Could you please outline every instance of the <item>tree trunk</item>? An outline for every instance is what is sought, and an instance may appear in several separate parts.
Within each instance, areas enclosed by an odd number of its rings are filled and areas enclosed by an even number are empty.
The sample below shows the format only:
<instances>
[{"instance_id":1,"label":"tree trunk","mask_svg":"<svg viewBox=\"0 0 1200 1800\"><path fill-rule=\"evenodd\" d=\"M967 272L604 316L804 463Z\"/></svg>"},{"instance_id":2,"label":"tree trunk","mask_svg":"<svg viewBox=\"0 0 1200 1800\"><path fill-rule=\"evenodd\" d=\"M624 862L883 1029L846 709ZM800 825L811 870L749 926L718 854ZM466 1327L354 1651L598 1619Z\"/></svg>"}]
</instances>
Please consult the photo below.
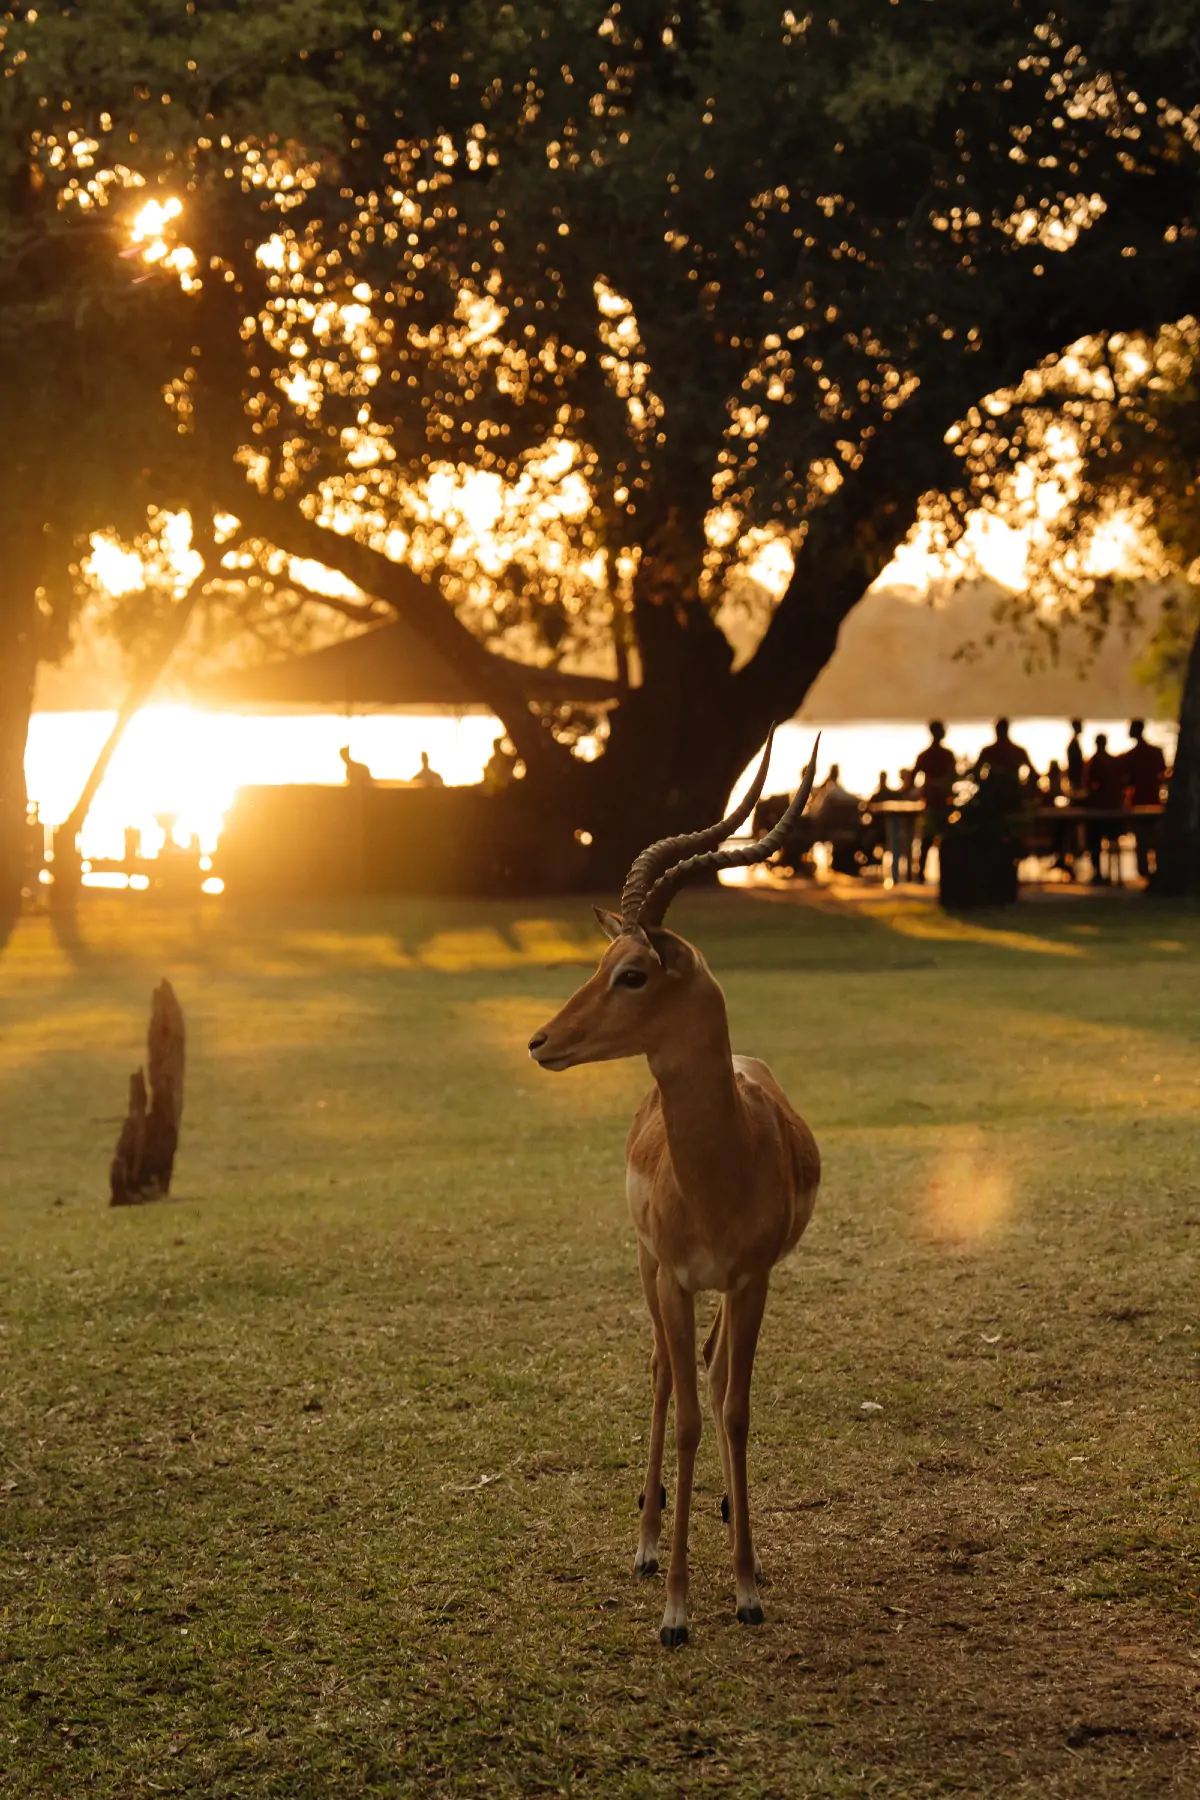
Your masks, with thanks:
<instances>
[{"instance_id":1,"label":"tree trunk","mask_svg":"<svg viewBox=\"0 0 1200 1800\"><path fill-rule=\"evenodd\" d=\"M1181 700L1178 743L1156 857L1156 872L1150 889L1156 896L1200 898L1200 631L1196 632L1190 651Z\"/></svg>"},{"instance_id":2,"label":"tree trunk","mask_svg":"<svg viewBox=\"0 0 1200 1800\"><path fill-rule=\"evenodd\" d=\"M74 808L60 829L62 842L72 867L78 866L72 853L76 838L82 831L92 804L128 726L149 699L171 656L181 640L201 592L204 576L201 572L185 597L177 602L156 646L143 661L126 692L113 725L94 763Z\"/></svg>"},{"instance_id":3,"label":"tree trunk","mask_svg":"<svg viewBox=\"0 0 1200 1800\"><path fill-rule=\"evenodd\" d=\"M5 943L19 914L26 866L26 832L27 792L24 763L33 698L36 663L36 618L30 588L28 601L20 587L0 598L0 947Z\"/></svg>"},{"instance_id":4,"label":"tree trunk","mask_svg":"<svg viewBox=\"0 0 1200 1800\"><path fill-rule=\"evenodd\" d=\"M553 770L547 792L529 794L547 819L565 802L571 828L589 833L588 854L577 862L579 886L607 889L619 884L637 852L656 838L705 827L721 817L737 779L762 746L771 727L792 718L836 648L841 625L906 537L923 488L915 473L894 477L890 462L880 475L880 491L860 491L857 501L838 495L813 521L789 584L751 661L735 674L729 644L701 603L671 598L668 566L657 571L644 556L635 588L634 619L644 683L626 694L612 716L604 755L589 765L574 764L571 779Z\"/></svg>"},{"instance_id":5,"label":"tree trunk","mask_svg":"<svg viewBox=\"0 0 1200 1800\"><path fill-rule=\"evenodd\" d=\"M185 1060L185 1030L182 1011L169 981L164 980L154 992L148 1039L148 1056L150 1099L147 1105L147 1083L141 1067L130 1078L129 1108L110 1169L111 1205L122 1205L165 1196L169 1193L183 1107Z\"/></svg>"},{"instance_id":6,"label":"tree trunk","mask_svg":"<svg viewBox=\"0 0 1200 1800\"><path fill-rule=\"evenodd\" d=\"M206 524L194 518L192 543L205 559L186 595L176 602L155 643L143 657L121 703L113 725L93 765L74 808L55 835L61 848L56 858L55 900L57 905L73 906L79 882L80 860L75 842L82 832L93 801L130 723L149 699L169 661L182 640L194 610L203 593L206 577L215 574L220 564L220 550L215 541L211 521Z\"/></svg>"}]
</instances>

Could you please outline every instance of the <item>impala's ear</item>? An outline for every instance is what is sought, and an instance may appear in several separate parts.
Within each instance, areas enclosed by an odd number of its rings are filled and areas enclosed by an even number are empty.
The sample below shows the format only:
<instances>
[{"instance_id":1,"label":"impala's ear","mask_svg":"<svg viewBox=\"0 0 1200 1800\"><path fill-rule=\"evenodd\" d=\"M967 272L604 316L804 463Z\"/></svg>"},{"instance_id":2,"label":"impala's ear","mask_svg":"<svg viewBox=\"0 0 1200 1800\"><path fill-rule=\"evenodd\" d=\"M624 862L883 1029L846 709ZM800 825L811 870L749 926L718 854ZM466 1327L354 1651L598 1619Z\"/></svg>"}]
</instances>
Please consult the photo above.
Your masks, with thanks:
<instances>
[{"instance_id":1,"label":"impala's ear","mask_svg":"<svg viewBox=\"0 0 1200 1800\"><path fill-rule=\"evenodd\" d=\"M696 958L691 946L674 932L661 928L651 928L647 934L649 942L663 967L669 973L682 975L691 971L695 966Z\"/></svg>"},{"instance_id":2,"label":"impala's ear","mask_svg":"<svg viewBox=\"0 0 1200 1800\"><path fill-rule=\"evenodd\" d=\"M622 933L625 927L619 915L595 905L593 909L601 930L610 941L615 941Z\"/></svg>"}]
</instances>

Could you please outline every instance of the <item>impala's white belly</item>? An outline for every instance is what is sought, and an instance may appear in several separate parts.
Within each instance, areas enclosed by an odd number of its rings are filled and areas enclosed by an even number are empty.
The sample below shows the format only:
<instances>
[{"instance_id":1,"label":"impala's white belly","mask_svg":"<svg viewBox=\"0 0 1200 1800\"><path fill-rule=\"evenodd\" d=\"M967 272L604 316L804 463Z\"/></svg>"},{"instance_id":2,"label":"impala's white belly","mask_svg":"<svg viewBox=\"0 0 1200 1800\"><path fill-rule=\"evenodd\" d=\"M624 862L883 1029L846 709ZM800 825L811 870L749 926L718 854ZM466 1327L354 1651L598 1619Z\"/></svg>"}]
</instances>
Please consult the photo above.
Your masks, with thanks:
<instances>
[{"instance_id":1,"label":"impala's white belly","mask_svg":"<svg viewBox=\"0 0 1200 1800\"><path fill-rule=\"evenodd\" d=\"M735 1279L729 1266L721 1263L706 1253L698 1251L687 1261L673 1267L672 1272L679 1285L684 1291L695 1294L705 1291L715 1291L723 1293L740 1288L744 1283L745 1277Z\"/></svg>"}]
</instances>

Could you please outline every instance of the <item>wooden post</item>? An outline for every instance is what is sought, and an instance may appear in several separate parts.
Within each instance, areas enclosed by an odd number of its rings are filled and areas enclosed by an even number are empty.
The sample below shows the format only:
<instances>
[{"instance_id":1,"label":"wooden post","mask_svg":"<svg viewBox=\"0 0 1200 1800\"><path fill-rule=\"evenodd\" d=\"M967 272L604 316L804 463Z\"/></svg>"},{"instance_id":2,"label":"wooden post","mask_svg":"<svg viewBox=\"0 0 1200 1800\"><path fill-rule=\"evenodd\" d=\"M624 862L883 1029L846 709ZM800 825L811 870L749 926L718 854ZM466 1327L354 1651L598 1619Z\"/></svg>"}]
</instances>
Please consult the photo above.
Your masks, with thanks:
<instances>
[{"instance_id":1,"label":"wooden post","mask_svg":"<svg viewBox=\"0 0 1200 1800\"><path fill-rule=\"evenodd\" d=\"M140 1067L129 1079L129 1108L110 1169L111 1205L133 1204L169 1194L183 1106L185 1058L185 1030L182 1011L169 981L163 980L154 992L148 1038L149 1104L146 1079Z\"/></svg>"}]
</instances>

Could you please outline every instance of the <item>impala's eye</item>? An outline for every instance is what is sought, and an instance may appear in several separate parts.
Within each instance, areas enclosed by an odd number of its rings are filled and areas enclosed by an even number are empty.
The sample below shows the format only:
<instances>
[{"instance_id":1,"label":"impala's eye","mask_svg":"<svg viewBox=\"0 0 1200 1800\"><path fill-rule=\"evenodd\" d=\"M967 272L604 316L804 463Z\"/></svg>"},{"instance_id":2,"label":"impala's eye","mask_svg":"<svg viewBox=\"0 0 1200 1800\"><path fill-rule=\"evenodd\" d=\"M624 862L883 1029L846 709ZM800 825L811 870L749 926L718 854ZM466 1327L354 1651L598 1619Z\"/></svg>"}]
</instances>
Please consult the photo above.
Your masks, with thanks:
<instances>
[{"instance_id":1,"label":"impala's eye","mask_svg":"<svg viewBox=\"0 0 1200 1800\"><path fill-rule=\"evenodd\" d=\"M613 985L631 989L640 989L646 985L647 977L644 971L633 967L629 967L619 972L614 979Z\"/></svg>"}]
</instances>

